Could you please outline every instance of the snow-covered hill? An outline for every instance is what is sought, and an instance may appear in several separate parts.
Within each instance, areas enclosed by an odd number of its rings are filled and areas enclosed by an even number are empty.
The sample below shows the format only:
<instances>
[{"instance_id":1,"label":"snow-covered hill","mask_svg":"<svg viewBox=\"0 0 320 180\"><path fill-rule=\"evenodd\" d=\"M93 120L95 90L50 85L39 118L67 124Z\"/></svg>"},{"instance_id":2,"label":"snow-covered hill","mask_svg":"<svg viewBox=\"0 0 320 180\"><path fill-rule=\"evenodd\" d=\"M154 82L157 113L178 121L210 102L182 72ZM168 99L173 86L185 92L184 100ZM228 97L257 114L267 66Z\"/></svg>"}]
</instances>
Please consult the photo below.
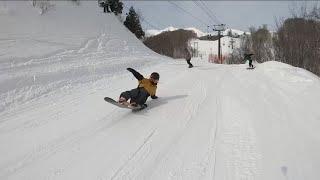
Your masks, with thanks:
<instances>
[{"instance_id":1,"label":"snow-covered hill","mask_svg":"<svg viewBox=\"0 0 320 180\"><path fill-rule=\"evenodd\" d=\"M103 40L96 41L101 35L105 40L112 39L116 39L121 34L121 42L110 42L114 49L120 43L130 46L135 47L135 51L147 49L138 40L130 34L120 21L116 21L116 17L110 14L105 14L101 8L97 6L97 2L80 1L80 5L76 5L70 1L50 1L53 7L45 14L40 15L38 9L33 7L31 1L2 1L0 7L11 13L5 13L0 16L0 23L2 24L0 30L0 37L1 41L0 48L0 62L9 61L16 63L13 59L20 59L36 57L53 54L67 50L71 50L79 48L81 46L88 46L96 44L103 43ZM102 48L110 48L108 47L99 47Z\"/></svg>"},{"instance_id":2,"label":"snow-covered hill","mask_svg":"<svg viewBox=\"0 0 320 180\"><path fill-rule=\"evenodd\" d=\"M145 32L147 37L154 36L159 34L163 32L170 31L174 31L179 29L180 28L176 28L171 26L161 30L156 30L154 29L146 30L146 32ZM188 28L182 28L186 30L190 30L196 33L197 35L197 37L202 37L210 34L211 35L217 35L217 33L215 32L207 33L203 32L200 30L196 28L192 27ZM233 36L240 36L244 34L244 33L249 34L248 32L240 31L242 30L233 29L229 28L222 32L222 34L226 36L231 31Z\"/></svg>"},{"instance_id":3,"label":"snow-covered hill","mask_svg":"<svg viewBox=\"0 0 320 180\"><path fill-rule=\"evenodd\" d=\"M96 2L87 1L77 8L61 3L61 13L58 7L47 15L33 15L36 20L34 31L46 24L43 29L34 34L33 31L0 31L2 48L7 41L21 45L22 50L37 46L39 39L44 38L50 42L41 45L55 47L58 52L41 51L35 54L16 52L14 45L2 50L0 73L0 179L20 180L25 179L39 180L46 179L75 179L79 180L96 179L190 179L248 180L301 179L319 180L320 152L320 113L318 109L320 101L320 79L307 71L277 62L257 63L255 70L246 70L247 65L223 65L211 64L199 59L193 59L194 68L188 69L184 60L172 60L152 52L123 27L113 15L102 14L105 24L97 24L88 32L81 30L75 43L54 45L53 41L68 42L65 38L69 32L71 37L74 27L79 27L93 20L90 16L101 17L94 9ZM137 87L137 80L124 68L133 67L146 76L155 70L161 74L157 92L159 99L147 101L148 108L136 113L107 104L103 99L106 96L117 98L122 91ZM13 12L11 19L0 21L2 27L13 27L22 22L19 16ZM59 15L64 12L78 15L69 19ZM35 24L24 23L26 30ZM73 19L74 26L66 25ZM53 35L47 37L46 33Z\"/></svg>"},{"instance_id":4,"label":"snow-covered hill","mask_svg":"<svg viewBox=\"0 0 320 180\"><path fill-rule=\"evenodd\" d=\"M171 26L169 27L168 27L162 30L156 30L154 29L148 30L147 29L145 33L147 37L154 36L159 34L163 32L170 31L174 31L179 29L180 28L176 28ZM198 29L193 27L189 27L191 28L181 28L185 30L190 30L196 33L198 37L204 36L207 34Z\"/></svg>"},{"instance_id":5,"label":"snow-covered hill","mask_svg":"<svg viewBox=\"0 0 320 180\"><path fill-rule=\"evenodd\" d=\"M226 28L225 32L224 30L222 34L225 36L229 35L230 32L234 38L235 37L243 35L244 33L249 34L251 34L249 32L245 32L240 30L228 28L227 30Z\"/></svg>"},{"instance_id":6,"label":"snow-covered hill","mask_svg":"<svg viewBox=\"0 0 320 180\"><path fill-rule=\"evenodd\" d=\"M30 2L24 1L6 2L7 9L10 9L11 13L0 17L4 28L0 28L0 45L1 49L0 64L0 101L0 111L4 110L16 105L44 95L52 91L75 85L75 83L81 83L98 79L106 75L110 75L119 70L124 71L127 66L138 66L142 64L156 63L161 60L158 55L147 48L126 29L117 19L114 15L102 13L101 8L97 6L96 2L81 1L80 7L69 2L61 1L52 2L55 8L45 14L41 15L31 6ZM118 69L110 68L110 63L119 66Z\"/></svg>"}]
</instances>

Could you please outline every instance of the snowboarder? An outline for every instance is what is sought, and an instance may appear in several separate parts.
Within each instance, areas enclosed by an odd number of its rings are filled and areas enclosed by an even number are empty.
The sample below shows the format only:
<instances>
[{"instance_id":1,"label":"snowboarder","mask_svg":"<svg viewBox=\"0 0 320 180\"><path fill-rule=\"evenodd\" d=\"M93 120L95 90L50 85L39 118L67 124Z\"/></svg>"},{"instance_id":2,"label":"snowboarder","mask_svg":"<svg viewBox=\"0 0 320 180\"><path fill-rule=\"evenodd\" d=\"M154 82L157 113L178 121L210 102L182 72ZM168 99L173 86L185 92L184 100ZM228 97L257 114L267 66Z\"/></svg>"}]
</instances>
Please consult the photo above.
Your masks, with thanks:
<instances>
[{"instance_id":1,"label":"snowboarder","mask_svg":"<svg viewBox=\"0 0 320 180\"><path fill-rule=\"evenodd\" d=\"M248 54L244 54L244 60L248 60L249 62L249 68L252 68L253 70L254 66L252 65L252 61L253 61L251 57L251 56L255 54L250 54L252 53Z\"/></svg>"},{"instance_id":2,"label":"snowboarder","mask_svg":"<svg viewBox=\"0 0 320 180\"><path fill-rule=\"evenodd\" d=\"M101 7L103 7L104 11L105 14L107 12L108 13L112 12L110 10L111 6L110 8L110 0L100 0L98 1Z\"/></svg>"},{"instance_id":3,"label":"snowboarder","mask_svg":"<svg viewBox=\"0 0 320 180\"><path fill-rule=\"evenodd\" d=\"M118 102L121 104L127 105L133 107L137 107L139 106L143 108L148 107L145 103L148 97L151 96L152 99L156 99L158 98L156 95L157 84L159 80L159 73L155 72L151 73L150 78L144 78L140 73L135 70L131 68L127 68L127 70L131 72L139 82L138 87L129 91L122 92L120 95ZM130 103L126 101L130 100Z\"/></svg>"},{"instance_id":4,"label":"snowboarder","mask_svg":"<svg viewBox=\"0 0 320 180\"><path fill-rule=\"evenodd\" d=\"M185 58L189 66L189 68L192 68L193 66L190 61L191 61L191 54L188 48L186 48L184 49L185 53Z\"/></svg>"}]
</instances>

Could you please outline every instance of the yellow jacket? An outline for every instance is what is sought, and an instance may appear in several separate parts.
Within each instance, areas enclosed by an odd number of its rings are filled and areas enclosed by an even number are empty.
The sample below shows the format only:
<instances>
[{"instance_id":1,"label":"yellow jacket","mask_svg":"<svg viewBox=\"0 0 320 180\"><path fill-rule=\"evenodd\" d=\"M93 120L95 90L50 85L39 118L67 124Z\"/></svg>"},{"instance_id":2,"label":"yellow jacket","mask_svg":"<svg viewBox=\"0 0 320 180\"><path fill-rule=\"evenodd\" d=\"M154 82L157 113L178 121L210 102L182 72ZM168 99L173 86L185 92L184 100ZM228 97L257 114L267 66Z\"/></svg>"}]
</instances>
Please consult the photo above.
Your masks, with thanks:
<instances>
[{"instance_id":1,"label":"yellow jacket","mask_svg":"<svg viewBox=\"0 0 320 180\"><path fill-rule=\"evenodd\" d=\"M143 87L150 95L151 96L155 96L157 87L157 85L152 83L150 79L143 78L143 79L138 81L139 83L138 87Z\"/></svg>"}]
</instances>

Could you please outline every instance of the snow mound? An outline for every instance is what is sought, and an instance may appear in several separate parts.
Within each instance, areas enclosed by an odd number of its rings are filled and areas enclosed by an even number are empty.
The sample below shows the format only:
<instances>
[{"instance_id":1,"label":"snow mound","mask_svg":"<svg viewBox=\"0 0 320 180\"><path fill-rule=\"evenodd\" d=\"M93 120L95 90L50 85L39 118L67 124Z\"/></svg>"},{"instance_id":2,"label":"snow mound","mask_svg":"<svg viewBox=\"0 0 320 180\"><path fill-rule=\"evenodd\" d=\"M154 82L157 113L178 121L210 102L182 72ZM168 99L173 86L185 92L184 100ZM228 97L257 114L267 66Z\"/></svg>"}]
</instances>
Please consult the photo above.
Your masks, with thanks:
<instances>
[{"instance_id":1,"label":"snow mound","mask_svg":"<svg viewBox=\"0 0 320 180\"><path fill-rule=\"evenodd\" d=\"M1 26L0 33L0 111L11 108L55 91L98 79L104 76L109 76L115 73L123 72L128 66L137 67L158 62L162 57L150 50L128 30L124 26L113 14L107 14L98 6L97 2L91 1L82 1L77 5L69 1L50 1L53 8L41 15L38 10L32 6L31 2L25 1L7 1L4 7L10 12L0 17Z\"/></svg>"},{"instance_id":2,"label":"snow mound","mask_svg":"<svg viewBox=\"0 0 320 180\"><path fill-rule=\"evenodd\" d=\"M185 28L177 28L170 26L162 30L156 30L152 29L150 30L146 30L146 36L148 37L157 35L163 32L170 31L174 31L179 29L190 30L197 34L197 37L199 37L207 35L207 33L205 33L198 29L193 27Z\"/></svg>"},{"instance_id":3,"label":"snow mound","mask_svg":"<svg viewBox=\"0 0 320 180\"><path fill-rule=\"evenodd\" d=\"M31 2L27 1L8 1L0 7L2 8L1 12L7 12L0 16L1 27L0 30L0 61L18 59L16 58L24 59L34 57L38 57L64 51L67 49L72 50L86 45L93 44L92 40L96 39L104 33L105 35L104 40L119 39L118 42L110 41L109 43L116 45L121 40L123 44L129 47L140 47L138 49L143 49L145 48L140 41L135 38L122 24L113 14L103 13L102 10L95 1L80 1L79 6L69 1L50 1L52 8L40 16L38 9L33 7ZM94 43L102 43L101 41Z\"/></svg>"},{"instance_id":4,"label":"snow mound","mask_svg":"<svg viewBox=\"0 0 320 180\"><path fill-rule=\"evenodd\" d=\"M270 61L259 64L258 66L271 77L274 79L290 82L320 82L320 78L311 72L301 68L295 67L285 63L274 61Z\"/></svg>"}]
</instances>

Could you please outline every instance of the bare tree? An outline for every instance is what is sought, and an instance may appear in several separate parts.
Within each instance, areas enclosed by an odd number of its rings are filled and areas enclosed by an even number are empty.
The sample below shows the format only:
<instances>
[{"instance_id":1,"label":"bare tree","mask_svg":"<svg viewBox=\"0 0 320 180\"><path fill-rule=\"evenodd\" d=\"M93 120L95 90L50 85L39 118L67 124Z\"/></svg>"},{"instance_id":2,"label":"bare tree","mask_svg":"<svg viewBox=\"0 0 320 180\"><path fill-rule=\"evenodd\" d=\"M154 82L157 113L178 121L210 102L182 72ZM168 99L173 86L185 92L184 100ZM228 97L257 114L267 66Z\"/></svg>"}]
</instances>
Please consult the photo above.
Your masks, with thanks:
<instances>
[{"instance_id":1,"label":"bare tree","mask_svg":"<svg viewBox=\"0 0 320 180\"><path fill-rule=\"evenodd\" d=\"M255 59L259 62L263 62L268 61L273 59L272 46L272 41L271 34L268 30L266 25L264 25L257 30L256 30L253 28L250 29L251 31L252 48L252 52L255 56Z\"/></svg>"},{"instance_id":2,"label":"bare tree","mask_svg":"<svg viewBox=\"0 0 320 180\"><path fill-rule=\"evenodd\" d=\"M240 46L239 48L235 48L229 56L227 57L226 62L228 64L240 64L244 63L243 55L246 53L251 52L252 42L250 35L245 34L240 37Z\"/></svg>"},{"instance_id":3,"label":"bare tree","mask_svg":"<svg viewBox=\"0 0 320 180\"><path fill-rule=\"evenodd\" d=\"M32 3L33 7L38 8L39 8L40 12L41 15L46 13L49 9L51 9L54 5L50 3L50 0L33 0Z\"/></svg>"},{"instance_id":4,"label":"bare tree","mask_svg":"<svg viewBox=\"0 0 320 180\"><path fill-rule=\"evenodd\" d=\"M320 17L320 8L315 4L309 11L306 3L299 8L291 9L292 17L285 20L277 24L277 34L274 38L274 44L276 56L276 60L280 61L299 67L306 69L320 76Z\"/></svg>"},{"instance_id":5,"label":"bare tree","mask_svg":"<svg viewBox=\"0 0 320 180\"><path fill-rule=\"evenodd\" d=\"M250 27L249 29L251 33L249 34L251 35L243 35L240 39L240 47L233 50L231 54L227 59L227 63L232 64L236 64L243 63L243 58L244 54L254 53L254 58L256 61L261 62L269 61L274 59L274 54L271 34L268 30L266 26L267 25L265 25L257 29L253 28L255 27Z\"/></svg>"},{"instance_id":6,"label":"bare tree","mask_svg":"<svg viewBox=\"0 0 320 180\"><path fill-rule=\"evenodd\" d=\"M144 41L144 44L151 49L156 52L160 54L175 58L184 58L185 54L184 49L189 46L188 45L190 39L195 38L198 36L192 31L185 30L181 29L178 29L180 30L164 32L158 35L146 38Z\"/></svg>"}]
</instances>

